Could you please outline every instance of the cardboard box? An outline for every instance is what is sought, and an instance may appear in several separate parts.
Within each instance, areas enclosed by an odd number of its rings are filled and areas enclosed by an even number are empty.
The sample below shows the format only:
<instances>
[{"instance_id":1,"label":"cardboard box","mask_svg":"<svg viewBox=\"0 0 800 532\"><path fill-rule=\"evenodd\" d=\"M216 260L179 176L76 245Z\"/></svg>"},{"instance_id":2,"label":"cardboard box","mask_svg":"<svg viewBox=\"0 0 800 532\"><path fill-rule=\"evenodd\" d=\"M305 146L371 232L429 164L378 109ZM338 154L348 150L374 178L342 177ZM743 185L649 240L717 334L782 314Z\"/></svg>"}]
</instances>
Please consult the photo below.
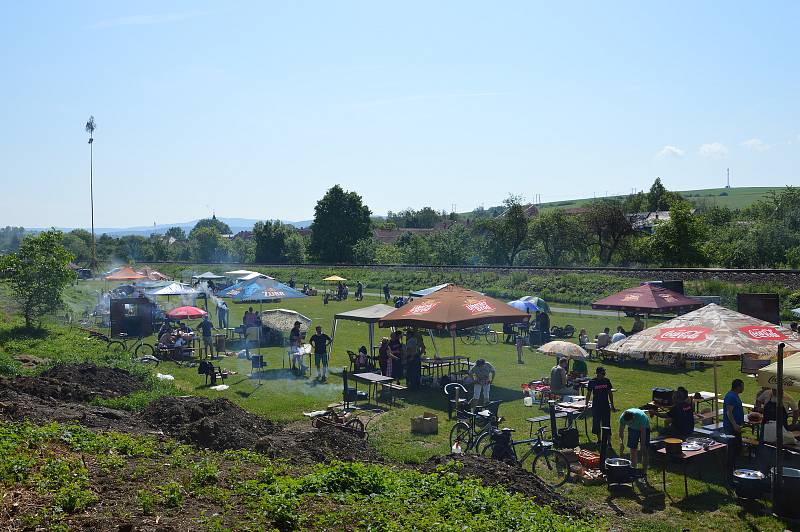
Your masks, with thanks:
<instances>
[{"instance_id":1,"label":"cardboard box","mask_svg":"<svg viewBox=\"0 0 800 532\"><path fill-rule=\"evenodd\" d=\"M428 434L438 434L438 419L437 415L429 412L425 412L420 416L411 417L411 433Z\"/></svg>"}]
</instances>

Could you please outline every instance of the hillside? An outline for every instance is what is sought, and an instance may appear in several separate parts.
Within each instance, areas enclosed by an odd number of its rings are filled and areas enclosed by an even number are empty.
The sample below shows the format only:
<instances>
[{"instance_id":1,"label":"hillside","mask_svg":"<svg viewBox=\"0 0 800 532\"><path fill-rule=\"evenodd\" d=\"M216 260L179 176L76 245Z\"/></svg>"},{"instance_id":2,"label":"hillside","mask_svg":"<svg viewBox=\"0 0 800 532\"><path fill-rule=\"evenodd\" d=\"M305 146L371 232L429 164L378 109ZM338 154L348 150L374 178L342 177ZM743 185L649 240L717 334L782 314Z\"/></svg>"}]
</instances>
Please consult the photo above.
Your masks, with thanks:
<instances>
[{"instance_id":1,"label":"hillside","mask_svg":"<svg viewBox=\"0 0 800 532\"><path fill-rule=\"evenodd\" d=\"M692 201L700 201L715 205L738 209L744 208L763 198L771 191L780 191L784 187L733 187L729 189L723 188L703 189L683 191L678 191L682 196ZM543 203L539 206L540 210L554 208L569 208L580 207L592 201L595 198L584 198L580 199ZM621 199L625 196L614 196L614 198Z\"/></svg>"}]
</instances>

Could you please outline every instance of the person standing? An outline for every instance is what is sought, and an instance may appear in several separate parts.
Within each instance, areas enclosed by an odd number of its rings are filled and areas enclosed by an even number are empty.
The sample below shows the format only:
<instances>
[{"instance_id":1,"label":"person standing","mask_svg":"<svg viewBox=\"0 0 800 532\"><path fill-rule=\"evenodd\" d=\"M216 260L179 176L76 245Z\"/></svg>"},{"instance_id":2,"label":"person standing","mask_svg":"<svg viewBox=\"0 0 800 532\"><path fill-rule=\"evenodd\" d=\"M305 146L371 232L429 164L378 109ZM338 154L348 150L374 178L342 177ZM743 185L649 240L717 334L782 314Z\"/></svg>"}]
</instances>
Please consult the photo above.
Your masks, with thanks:
<instances>
[{"instance_id":1,"label":"person standing","mask_svg":"<svg viewBox=\"0 0 800 532\"><path fill-rule=\"evenodd\" d=\"M382 375L387 376L393 376L393 362L394 358L389 347L390 338L383 337L379 349L379 363Z\"/></svg>"},{"instance_id":2,"label":"person standing","mask_svg":"<svg viewBox=\"0 0 800 532\"><path fill-rule=\"evenodd\" d=\"M472 377L474 381L473 396L472 402L480 404L481 395L483 395L483 401L488 403L490 398L490 392L491 384L496 374L495 368L483 358L476 360L475 364L469 369L468 375Z\"/></svg>"},{"instance_id":3,"label":"person standing","mask_svg":"<svg viewBox=\"0 0 800 532\"><path fill-rule=\"evenodd\" d=\"M620 456L624 453L624 441L625 429L627 426L627 446L631 454L631 461L633 468L637 467L640 449L641 451L641 460L646 480L647 462L647 451L650 440L650 420L648 414L642 410L637 408L629 408L623 412L619 420Z\"/></svg>"},{"instance_id":4,"label":"person standing","mask_svg":"<svg viewBox=\"0 0 800 532\"><path fill-rule=\"evenodd\" d=\"M358 279L357 283L355 295L355 300L359 301L363 300L363 283L359 280Z\"/></svg>"},{"instance_id":5,"label":"person standing","mask_svg":"<svg viewBox=\"0 0 800 532\"><path fill-rule=\"evenodd\" d=\"M606 369L601 366L596 369L596 377L591 379L587 385L586 405L591 401L594 395L594 400L591 407L592 411L592 433L599 438L601 435L601 427L607 427L611 428L611 412L617 412L614 403L611 381L606 376Z\"/></svg>"},{"instance_id":6,"label":"person standing","mask_svg":"<svg viewBox=\"0 0 800 532\"><path fill-rule=\"evenodd\" d=\"M327 379L329 358L327 350L332 341L330 337L322 332L322 327L317 325L315 329L316 334L312 335L310 342L314 350L315 365L317 372L317 379L324 383Z\"/></svg>"},{"instance_id":7,"label":"person standing","mask_svg":"<svg viewBox=\"0 0 800 532\"><path fill-rule=\"evenodd\" d=\"M219 329L226 330L228 327L228 307L225 301L220 300L217 306L217 312Z\"/></svg>"},{"instance_id":8,"label":"person standing","mask_svg":"<svg viewBox=\"0 0 800 532\"><path fill-rule=\"evenodd\" d=\"M524 342L523 335L520 333L515 335L515 344L517 356L517 364L523 364L524 362L522 358Z\"/></svg>"},{"instance_id":9,"label":"person standing","mask_svg":"<svg viewBox=\"0 0 800 532\"><path fill-rule=\"evenodd\" d=\"M392 365L392 371L391 376L398 382L403 376L403 355L402 332L398 331L394 331L391 335L389 343L389 349L393 360Z\"/></svg>"},{"instance_id":10,"label":"person standing","mask_svg":"<svg viewBox=\"0 0 800 532\"><path fill-rule=\"evenodd\" d=\"M391 298L389 285L387 281L383 287L383 293L385 298L385 302L388 303Z\"/></svg>"},{"instance_id":11,"label":"person standing","mask_svg":"<svg viewBox=\"0 0 800 532\"><path fill-rule=\"evenodd\" d=\"M300 347L301 339L301 322L295 320L293 327L290 331L289 336L289 355L291 362L291 368L294 372L299 369L296 367L295 358L297 357L293 356Z\"/></svg>"},{"instance_id":12,"label":"person standing","mask_svg":"<svg viewBox=\"0 0 800 532\"><path fill-rule=\"evenodd\" d=\"M728 456L727 464L728 474L731 475L735 468L736 459L741 452L742 440L742 427L744 423L744 411L742 402L740 396L744 389L744 382L739 378L732 380L731 389L724 397L723 406L723 429L724 433L733 437L728 444Z\"/></svg>"},{"instance_id":13,"label":"person standing","mask_svg":"<svg viewBox=\"0 0 800 532\"><path fill-rule=\"evenodd\" d=\"M201 332L204 349L204 356L207 355L213 356L213 342L212 331L214 327L207 314L197 327Z\"/></svg>"},{"instance_id":14,"label":"person standing","mask_svg":"<svg viewBox=\"0 0 800 532\"><path fill-rule=\"evenodd\" d=\"M422 358L426 349L421 334L416 330L412 330L408 335L408 339L406 345L406 377L408 388L413 389L419 389L421 378L421 370Z\"/></svg>"}]
</instances>

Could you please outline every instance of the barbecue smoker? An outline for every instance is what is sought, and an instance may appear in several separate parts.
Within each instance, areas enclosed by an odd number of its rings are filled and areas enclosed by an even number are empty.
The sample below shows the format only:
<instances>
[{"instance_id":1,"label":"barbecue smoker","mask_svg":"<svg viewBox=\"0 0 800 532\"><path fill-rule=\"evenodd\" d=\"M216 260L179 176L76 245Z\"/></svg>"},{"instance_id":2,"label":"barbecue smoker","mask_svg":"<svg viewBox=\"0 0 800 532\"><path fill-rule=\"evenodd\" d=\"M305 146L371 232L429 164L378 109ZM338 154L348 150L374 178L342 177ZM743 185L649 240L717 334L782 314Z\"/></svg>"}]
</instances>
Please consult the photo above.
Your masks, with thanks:
<instances>
[{"instance_id":1,"label":"barbecue smoker","mask_svg":"<svg viewBox=\"0 0 800 532\"><path fill-rule=\"evenodd\" d=\"M635 480L641 476L637 470L633 468L630 460L622 458L607 458L607 451L610 447L610 427L601 427L601 438L600 465L601 469L605 475L608 487L624 485L632 485Z\"/></svg>"},{"instance_id":2,"label":"barbecue smoker","mask_svg":"<svg viewBox=\"0 0 800 532\"><path fill-rule=\"evenodd\" d=\"M156 309L156 305L148 299L143 297L137 298L112 298L110 302L110 311L111 329L112 337L119 337L122 332L129 337L134 338L140 338L152 335L154 331L154 314Z\"/></svg>"}]
</instances>

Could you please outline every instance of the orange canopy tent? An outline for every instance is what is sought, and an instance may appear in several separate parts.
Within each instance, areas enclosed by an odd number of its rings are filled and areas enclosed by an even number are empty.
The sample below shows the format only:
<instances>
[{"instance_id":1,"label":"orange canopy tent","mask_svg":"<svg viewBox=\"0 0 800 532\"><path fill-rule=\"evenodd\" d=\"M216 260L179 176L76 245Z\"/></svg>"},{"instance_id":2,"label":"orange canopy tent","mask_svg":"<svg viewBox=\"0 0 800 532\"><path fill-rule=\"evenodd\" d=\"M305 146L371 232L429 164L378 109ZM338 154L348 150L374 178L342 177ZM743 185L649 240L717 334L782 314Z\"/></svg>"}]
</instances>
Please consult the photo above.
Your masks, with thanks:
<instances>
[{"instance_id":1,"label":"orange canopy tent","mask_svg":"<svg viewBox=\"0 0 800 532\"><path fill-rule=\"evenodd\" d=\"M139 273L134 270L129 266L123 266L116 271L106 276L104 280L111 281L130 281L144 279L148 277Z\"/></svg>"}]
</instances>

